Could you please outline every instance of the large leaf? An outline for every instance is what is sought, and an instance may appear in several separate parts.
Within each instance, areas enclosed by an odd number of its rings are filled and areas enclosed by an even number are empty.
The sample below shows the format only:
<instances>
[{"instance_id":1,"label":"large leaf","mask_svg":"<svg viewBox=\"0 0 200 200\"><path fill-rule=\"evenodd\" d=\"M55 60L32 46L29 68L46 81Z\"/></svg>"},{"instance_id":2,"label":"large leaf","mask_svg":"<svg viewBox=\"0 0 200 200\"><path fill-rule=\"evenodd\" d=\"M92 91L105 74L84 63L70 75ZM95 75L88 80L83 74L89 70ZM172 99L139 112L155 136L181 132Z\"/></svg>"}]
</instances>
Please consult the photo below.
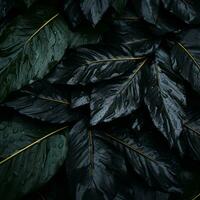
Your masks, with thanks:
<instances>
[{"instance_id":1,"label":"large leaf","mask_svg":"<svg viewBox=\"0 0 200 200\"><path fill-rule=\"evenodd\" d=\"M111 0L80 0L82 10L86 17L90 22L95 25L99 22L103 15L107 10L108 9L110 4L113 1Z\"/></svg>"},{"instance_id":2,"label":"large leaf","mask_svg":"<svg viewBox=\"0 0 200 200\"><path fill-rule=\"evenodd\" d=\"M134 5L136 9L135 9L140 16L144 18L144 20L153 24L156 24L159 16L159 10L160 0L135 0L134 3Z\"/></svg>"},{"instance_id":3,"label":"large leaf","mask_svg":"<svg viewBox=\"0 0 200 200\"><path fill-rule=\"evenodd\" d=\"M124 48L113 48L115 47L110 48L105 46L99 46L95 45L97 46L93 46L86 48L82 47L73 52L69 53L68 58L65 59L64 68L61 76L57 76L57 79L61 79L57 83L67 84L72 85L77 85L79 84L84 85L88 83L93 83L114 78L119 76L125 73L129 70L134 69L138 65L138 61L142 60L144 57L133 57L131 53L128 49Z\"/></svg>"},{"instance_id":4,"label":"large leaf","mask_svg":"<svg viewBox=\"0 0 200 200\"><path fill-rule=\"evenodd\" d=\"M65 135L66 131L63 131L68 127L57 128L52 128L42 125L37 125L26 120L22 120L18 117L11 120L4 120L0 122L0 180L1 184L0 191L0 198L7 200L15 200L19 199L27 193L40 187L45 183L55 174L57 170L63 163L66 157L67 149L67 143Z\"/></svg>"},{"instance_id":5,"label":"large leaf","mask_svg":"<svg viewBox=\"0 0 200 200\"><path fill-rule=\"evenodd\" d=\"M183 109L186 103L186 100L184 88L178 78L173 74L171 69L172 65L170 58L166 52L162 50L157 51L155 60L153 64L149 68L147 74L148 78L147 87L147 91L145 99L145 102L148 108L153 121L155 125L162 133L166 137L172 146L177 141L181 133L182 129L182 125L184 118L184 111Z\"/></svg>"},{"instance_id":6,"label":"large leaf","mask_svg":"<svg viewBox=\"0 0 200 200\"><path fill-rule=\"evenodd\" d=\"M143 178L149 185L161 188L166 191L171 192L180 192L181 188L179 182L179 166L175 158L170 154L166 150L166 146L162 149L155 141L159 142L154 138L151 138L151 133L140 135L138 138L128 131L124 130L115 130L115 133L112 134L108 133L106 135L107 140L117 148L122 154L126 156L133 170ZM156 136L153 133L152 136Z\"/></svg>"},{"instance_id":7,"label":"large leaf","mask_svg":"<svg viewBox=\"0 0 200 200\"><path fill-rule=\"evenodd\" d=\"M136 13L146 21L154 25L158 30L156 30L156 33L160 35L165 34L169 32L176 32L180 30L183 26L182 21L177 18L168 11L163 8L161 0L135 0L134 3L134 5ZM177 5L178 3L180 1L177 1Z\"/></svg>"},{"instance_id":8,"label":"large leaf","mask_svg":"<svg viewBox=\"0 0 200 200\"><path fill-rule=\"evenodd\" d=\"M25 89L18 93L15 98L5 103L6 106L11 107L18 111L20 113L27 116L52 123L59 123L70 122L78 119L79 118L79 114L75 111L73 111L70 107L70 103L69 90L68 92L61 88L56 87L52 85L50 85L45 82L40 82L42 83L37 83L33 84L30 88Z\"/></svg>"},{"instance_id":9,"label":"large leaf","mask_svg":"<svg viewBox=\"0 0 200 200\"><path fill-rule=\"evenodd\" d=\"M92 199L99 200L104 200L113 199L118 191L120 187L118 177L123 176L127 173L124 159L119 155L106 143L99 136L103 133L96 130L90 129L85 120L82 120L75 125L72 129L69 134L69 149L67 162L66 164L70 190L71 192L71 198L69 199L84 200Z\"/></svg>"},{"instance_id":10,"label":"large leaf","mask_svg":"<svg viewBox=\"0 0 200 200\"><path fill-rule=\"evenodd\" d=\"M171 53L173 61L173 67L175 71L182 75L182 77L190 83L193 89L200 93L200 85L199 81L200 73L200 49L199 51L200 45L200 28L195 28L197 29L192 29L185 31L179 35L179 40L173 48Z\"/></svg>"},{"instance_id":11,"label":"large leaf","mask_svg":"<svg viewBox=\"0 0 200 200\"><path fill-rule=\"evenodd\" d=\"M55 11L50 8L43 9L38 9L30 11L30 13L26 15L17 17L3 32L0 36L0 81L2 85L0 92L0 102L12 91L19 89L26 84L39 79L43 78L44 75L48 73L51 68L60 60L63 55L66 48L76 46L85 43L85 37L78 33L78 34L71 32L68 28L66 24L60 16Z\"/></svg>"},{"instance_id":12,"label":"large leaf","mask_svg":"<svg viewBox=\"0 0 200 200\"><path fill-rule=\"evenodd\" d=\"M106 122L110 121L119 117L125 116L131 113L132 111L137 109L140 105L143 94L143 89L144 81L142 77L142 73L145 66L147 60L144 60L139 66L135 67L131 74L127 75L116 80L112 83L105 85L101 84L94 89L92 93L91 98L90 106L92 118L91 119L91 125L95 125L100 122Z\"/></svg>"},{"instance_id":13,"label":"large leaf","mask_svg":"<svg viewBox=\"0 0 200 200\"><path fill-rule=\"evenodd\" d=\"M182 0L162 0L162 2L164 5L164 7L181 19L185 21L187 23L195 24L199 24L200 22L200 2L197 0L188 1Z\"/></svg>"},{"instance_id":14,"label":"large leaf","mask_svg":"<svg viewBox=\"0 0 200 200\"><path fill-rule=\"evenodd\" d=\"M71 107L74 108L75 108L89 104L90 102L89 89L85 88L76 88L78 87L74 88L74 90L72 90L71 95Z\"/></svg>"}]
</instances>

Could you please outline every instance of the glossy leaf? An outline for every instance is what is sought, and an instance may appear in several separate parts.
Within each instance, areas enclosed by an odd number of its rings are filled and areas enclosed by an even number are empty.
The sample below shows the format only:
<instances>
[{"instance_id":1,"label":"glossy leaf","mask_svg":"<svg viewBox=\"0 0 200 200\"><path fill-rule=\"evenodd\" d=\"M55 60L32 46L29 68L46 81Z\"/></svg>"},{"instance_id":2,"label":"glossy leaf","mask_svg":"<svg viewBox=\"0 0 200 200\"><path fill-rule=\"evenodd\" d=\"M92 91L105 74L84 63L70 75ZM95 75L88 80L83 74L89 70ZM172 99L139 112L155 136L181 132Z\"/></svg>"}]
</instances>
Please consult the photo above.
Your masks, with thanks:
<instances>
[{"instance_id":1,"label":"glossy leaf","mask_svg":"<svg viewBox=\"0 0 200 200\"><path fill-rule=\"evenodd\" d=\"M198 24L200 23L200 4L198 0L189 1L181 0L162 0L162 2L165 8L167 9L175 15L187 23Z\"/></svg>"},{"instance_id":2,"label":"glossy leaf","mask_svg":"<svg viewBox=\"0 0 200 200\"><path fill-rule=\"evenodd\" d=\"M86 105L90 103L90 99L89 92L88 90L84 88L85 89L81 88L75 88L71 93L71 107L74 108L78 108L78 107Z\"/></svg>"},{"instance_id":3,"label":"glossy leaf","mask_svg":"<svg viewBox=\"0 0 200 200\"><path fill-rule=\"evenodd\" d=\"M166 191L171 192L181 192L181 187L179 181L178 172L179 168L175 159L173 159L173 156L167 153L167 151L164 152L163 149L156 148L155 144L148 134L145 135L138 138L132 134L126 131L117 131L113 134L109 134L111 133L106 134L107 140L109 141L126 156L130 164L135 172L145 179L145 180L149 185L159 187Z\"/></svg>"},{"instance_id":4,"label":"glossy leaf","mask_svg":"<svg viewBox=\"0 0 200 200\"><path fill-rule=\"evenodd\" d=\"M199 28L195 29L191 29L187 31L185 31L181 34L179 36L180 39L173 48L171 53L173 61L173 67L175 71L181 75L184 79L188 81L191 85L193 89L200 93L200 86L199 82L200 72L200 58L199 60L200 53L199 49L200 45L200 35Z\"/></svg>"},{"instance_id":5,"label":"glossy leaf","mask_svg":"<svg viewBox=\"0 0 200 200\"><path fill-rule=\"evenodd\" d=\"M183 129L182 125L184 118L184 107L186 103L186 100L184 88L179 80L170 68L172 67L171 61L169 55L164 51L161 50L157 52L155 61L149 68L147 73L148 75L147 91L145 99L145 102L149 110L152 119L155 125L168 140L172 146L178 139Z\"/></svg>"},{"instance_id":6,"label":"glossy leaf","mask_svg":"<svg viewBox=\"0 0 200 200\"><path fill-rule=\"evenodd\" d=\"M146 19L146 21L151 23L154 24L157 22L159 15L159 10L160 0L136 0L134 1L135 9L140 16L144 18L145 21Z\"/></svg>"},{"instance_id":7,"label":"glossy leaf","mask_svg":"<svg viewBox=\"0 0 200 200\"><path fill-rule=\"evenodd\" d=\"M194 159L196 160L200 160L200 122L199 117L194 117L184 124L184 130L182 135L181 140L179 144L180 145L179 147L180 151L188 155Z\"/></svg>"},{"instance_id":8,"label":"glossy leaf","mask_svg":"<svg viewBox=\"0 0 200 200\"><path fill-rule=\"evenodd\" d=\"M63 89L56 88L55 86L50 85L45 82L40 82L42 83L37 83L33 84L30 88L22 90L20 93L18 93L17 97L5 103L6 106L13 108L22 114L42 121L46 121L52 123L60 123L71 122L75 120L79 119L80 115L75 111L73 111L70 107L70 103L69 90L68 92Z\"/></svg>"},{"instance_id":9,"label":"glossy leaf","mask_svg":"<svg viewBox=\"0 0 200 200\"><path fill-rule=\"evenodd\" d=\"M83 12L86 17L92 24L96 25L101 19L103 15L107 10L109 7L112 0L80 0L80 2L81 8Z\"/></svg>"},{"instance_id":10,"label":"glossy leaf","mask_svg":"<svg viewBox=\"0 0 200 200\"><path fill-rule=\"evenodd\" d=\"M131 74L114 81L115 82L110 84L104 85L102 84L95 88L91 95L90 110L91 108L91 125L95 125L100 122L108 122L119 117L125 116L129 114L133 111L137 109L140 105L143 94L143 90L142 86L143 82L142 74L143 70L146 66L147 59L142 62L142 63L133 70Z\"/></svg>"},{"instance_id":11,"label":"glossy leaf","mask_svg":"<svg viewBox=\"0 0 200 200\"><path fill-rule=\"evenodd\" d=\"M101 200L114 199L119 187L119 182L118 177L121 173L121 175L126 174L126 170L124 158L119 155L107 144L99 137L102 133L98 131L89 128L84 119L75 125L72 129L69 134L69 150L68 157L66 165L68 178L70 184L71 198L69 199L84 200L90 199Z\"/></svg>"},{"instance_id":12,"label":"glossy leaf","mask_svg":"<svg viewBox=\"0 0 200 200\"><path fill-rule=\"evenodd\" d=\"M95 45L97 46L93 46L86 48L79 48L75 51L70 53L64 64L65 68L60 79L57 83L67 84L72 85L77 85L79 84L84 85L89 83L93 83L114 78L119 76L125 73L129 70L133 69L137 66L139 61L143 59L143 57L133 57L131 53L128 49L124 48L111 48L104 46L99 46ZM69 79L66 78L68 75ZM105 52L105 48L107 49Z\"/></svg>"},{"instance_id":13,"label":"glossy leaf","mask_svg":"<svg viewBox=\"0 0 200 200\"><path fill-rule=\"evenodd\" d=\"M27 193L40 187L49 180L55 174L58 169L63 163L66 157L67 149L67 143L65 134L66 132L66 127L59 128L57 129L35 124L26 120L20 120L19 117L8 121L4 120L0 122L0 153L1 151L0 160L0 179L1 183L0 192L0 198L7 200L14 200L19 199Z\"/></svg>"}]
</instances>

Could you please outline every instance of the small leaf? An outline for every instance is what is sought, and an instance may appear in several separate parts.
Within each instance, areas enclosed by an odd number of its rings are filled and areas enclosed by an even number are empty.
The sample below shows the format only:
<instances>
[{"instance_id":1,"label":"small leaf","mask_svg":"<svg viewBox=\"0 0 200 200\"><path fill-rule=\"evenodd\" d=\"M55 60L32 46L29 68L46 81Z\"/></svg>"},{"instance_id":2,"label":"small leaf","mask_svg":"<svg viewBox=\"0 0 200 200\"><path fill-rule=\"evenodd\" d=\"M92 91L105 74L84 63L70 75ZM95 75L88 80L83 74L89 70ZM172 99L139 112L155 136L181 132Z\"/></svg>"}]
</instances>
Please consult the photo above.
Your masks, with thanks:
<instances>
[{"instance_id":1,"label":"small leaf","mask_svg":"<svg viewBox=\"0 0 200 200\"><path fill-rule=\"evenodd\" d=\"M101 19L103 15L107 10L109 7L112 0L81 0L80 2L81 8L84 14L89 21L94 25L96 25Z\"/></svg>"},{"instance_id":2,"label":"small leaf","mask_svg":"<svg viewBox=\"0 0 200 200\"><path fill-rule=\"evenodd\" d=\"M74 90L72 90L71 95L71 107L74 108L75 108L86 105L90 103L90 99L89 92L87 89L83 88L74 88Z\"/></svg>"},{"instance_id":3,"label":"small leaf","mask_svg":"<svg viewBox=\"0 0 200 200\"><path fill-rule=\"evenodd\" d=\"M57 83L67 84L72 85L85 85L85 84L98 82L104 80L108 80L119 76L123 74L137 66L139 61L143 59L143 57L133 57L130 51L125 48L113 48L115 47L110 48L105 46L101 46L95 45L96 46L91 46L87 48L83 47L79 48L75 51L70 53L66 59L65 58L66 62L64 63L65 69L61 75L61 76L56 79L61 79ZM66 78L68 75L69 79Z\"/></svg>"}]
</instances>

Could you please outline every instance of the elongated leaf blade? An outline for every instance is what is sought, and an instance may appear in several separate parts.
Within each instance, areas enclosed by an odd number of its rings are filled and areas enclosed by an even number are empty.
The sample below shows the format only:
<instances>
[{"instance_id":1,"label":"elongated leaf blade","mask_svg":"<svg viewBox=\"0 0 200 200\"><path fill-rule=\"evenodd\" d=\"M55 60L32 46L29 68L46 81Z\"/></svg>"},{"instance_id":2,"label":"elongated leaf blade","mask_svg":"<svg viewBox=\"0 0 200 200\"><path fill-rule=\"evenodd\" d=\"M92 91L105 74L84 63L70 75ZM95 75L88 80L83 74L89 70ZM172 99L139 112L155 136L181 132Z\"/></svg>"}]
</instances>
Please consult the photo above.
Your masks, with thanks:
<instances>
[{"instance_id":1,"label":"elongated leaf blade","mask_svg":"<svg viewBox=\"0 0 200 200\"><path fill-rule=\"evenodd\" d=\"M147 93L145 98L145 102L149 110L152 119L155 125L168 140L171 145L175 144L179 138L183 128L182 124L185 117L184 114L184 107L186 104L185 90L181 83L177 78L171 71L172 64L170 58L166 52L161 50L156 53L157 57L155 63L153 63L149 70L149 74L148 75L149 81L147 85Z\"/></svg>"},{"instance_id":2,"label":"elongated leaf blade","mask_svg":"<svg viewBox=\"0 0 200 200\"><path fill-rule=\"evenodd\" d=\"M99 82L103 80L108 80L122 75L128 71L135 68L140 60L145 59L142 57L134 57L128 49L124 48L111 48L104 46L96 46L98 45L87 48L79 48L75 51L69 54L68 58L64 64L65 65L65 69L62 74L59 81L57 83L72 85L85 85L91 83ZM69 79L65 78L69 76Z\"/></svg>"},{"instance_id":3,"label":"elongated leaf blade","mask_svg":"<svg viewBox=\"0 0 200 200\"><path fill-rule=\"evenodd\" d=\"M102 84L94 89L91 95L91 99L90 106L92 118L91 119L91 125L95 125L100 122L108 122L112 120L129 114L133 111L137 109L140 105L143 94L143 90L142 86L143 82L142 75L143 70L147 61L148 60L144 60L140 65L136 67L130 75L121 78L117 80L112 84L104 85Z\"/></svg>"},{"instance_id":4,"label":"elongated leaf blade","mask_svg":"<svg viewBox=\"0 0 200 200\"><path fill-rule=\"evenodd\" d=\"M117 44L126 46L131 49L129 50L136 56L142 56L146 55L151 54L157 49L160 43L160 40L155 37L150 31L148 28L146 23L138 18L137 18L133 12L124 15L118 19L113 20L113 21L110 26L110 30L105 34L103 39L106 44L112 44L110 45Z\"/></svg>"},{"instance_id":5,"label":"elongated leaf blade","mask_svg":"<svg viewBox=\"0 0 200 200\"><path fill-rule=\"evenodd\" d=\"M181 0L162 0L162 2L165 8L167 9L175 15L187 23L195 24L199 24L200 22L200 4L198 0L189 1Z\"/></svg>"},{"instance_id":6,"label":"elongated leaf blade","mask_svg":"<svg viewBox=\"0 0 200 200\"><path fill-rule=\"evenodd\" d=\"M107 10L108 9L110 4L113 1L109 0L81 0L80 4L83 12L86 17L91 23L95 25L99 22L103 15Z\"/></svg>"},{"instance_id":7,"label":"elongated leaf blade","mask_svg":"<svg viewBox=\"0 0 200 200\"><path fill-rule=\"evenodd\" d=\"M198 50L200 46L200 35L199 31L200 29L196 28L198 29L191 29L187 31L182 32L179 36L179 40L175 46L173 48L171 53L173 62L173 66L174 70L182 76L185 80L189 82L193 89L200 93L200 86L199 82L200 70L200 61L199 57L200 55L200 51Z\"/></svg>"}]
</instances>

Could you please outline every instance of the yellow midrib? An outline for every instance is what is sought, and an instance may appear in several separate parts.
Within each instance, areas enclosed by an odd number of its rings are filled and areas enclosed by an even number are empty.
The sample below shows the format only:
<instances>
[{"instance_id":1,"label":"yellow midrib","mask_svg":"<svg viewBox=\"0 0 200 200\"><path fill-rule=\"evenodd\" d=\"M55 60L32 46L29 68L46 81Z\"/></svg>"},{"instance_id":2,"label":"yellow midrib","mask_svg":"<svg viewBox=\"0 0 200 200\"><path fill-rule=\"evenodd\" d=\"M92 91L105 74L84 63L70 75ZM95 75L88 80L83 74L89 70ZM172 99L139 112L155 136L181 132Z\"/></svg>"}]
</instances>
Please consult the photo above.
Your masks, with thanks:
<instances>
[{"instance_id":1,"label":"yellow midrib","mask_svg":"<svg viewBox=\"0 0 200 200\"><path fill-rule=\"evenodd\" d=\"M38 144L48 138L55 134L60 132L61 131L66 129L67 128L69 127L67 126L65 126L52 132L37 140L30 144L25 147L18 150L14 153L1 161L0 160L0 165L4 164L5 163L11 159L22 153L28 149L36 145L37 144Z\"/></svg>"},{"instance_id":2,"label":"yellow midrib","mask_svg":"<svg viewBox=\"0 0 200 200\"><path fill-rule=\"evenodd\" d=\"M27 39L25 43L26 46L40 31L45 27L47 26L45 25L47 25L57 17L59 16L59 13L56 13L56 14L43 24Z\"/></svg>"},{"instance_id":3,"label":"yellow midrib","mask_svg":"<svg viewBox=\"0 0 200 200\"><path fill-rule=\"evenodd\" d=\"M192 60L199 69L200 71L200 66L194 57L194 55L193 57L189 50L186 49L188 48L186 48L179 42L176 43L180 46L178 47L181 47L185 52Z\"/></svg>"}]
</instances>

